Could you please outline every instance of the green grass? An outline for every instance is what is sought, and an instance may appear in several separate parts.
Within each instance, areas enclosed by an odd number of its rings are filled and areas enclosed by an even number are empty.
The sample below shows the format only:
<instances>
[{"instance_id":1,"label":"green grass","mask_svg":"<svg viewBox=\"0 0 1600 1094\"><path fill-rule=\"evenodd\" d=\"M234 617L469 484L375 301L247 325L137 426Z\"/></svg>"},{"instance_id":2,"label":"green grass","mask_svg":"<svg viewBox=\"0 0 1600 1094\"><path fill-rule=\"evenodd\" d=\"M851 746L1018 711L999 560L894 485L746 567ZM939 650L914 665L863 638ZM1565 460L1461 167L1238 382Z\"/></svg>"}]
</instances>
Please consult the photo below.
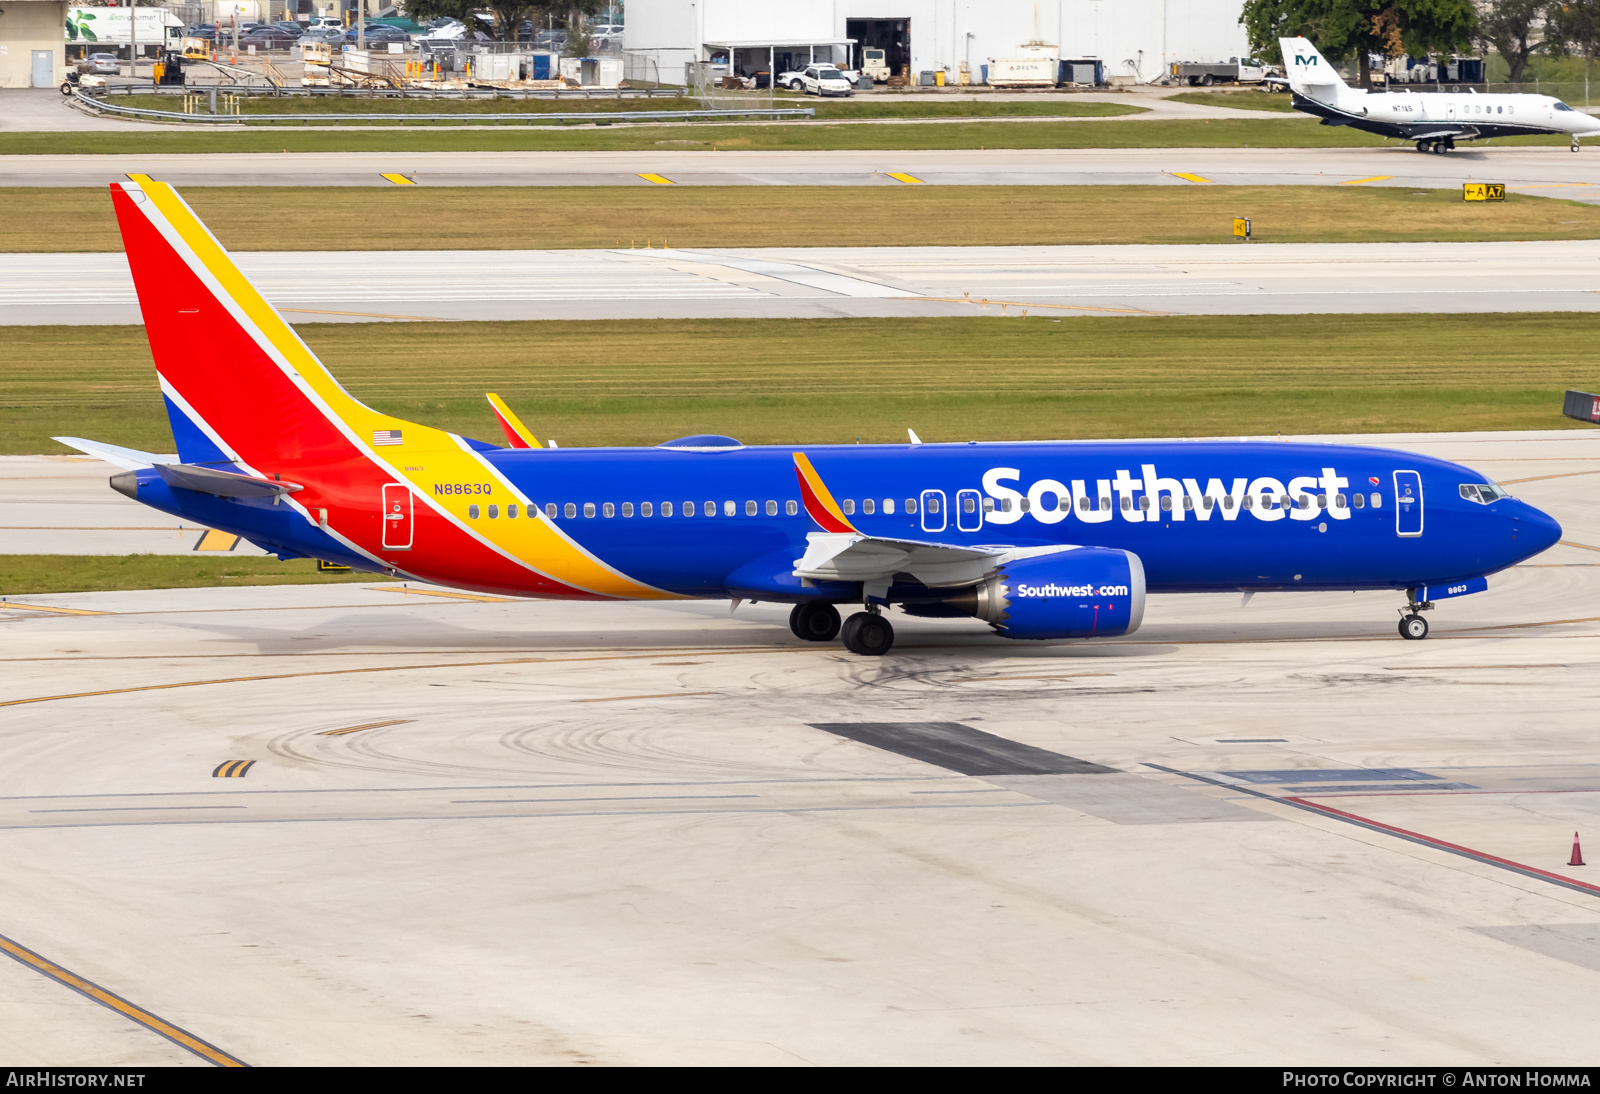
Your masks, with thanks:
<instances>
[{"instance_id":1,"label":"green grass","mask_svg":"<svg viewBox=\"0 0 1600 1094\"><path fill-rule=\"evenodd\" d=\"M314 118L354 114L459 114L465 122L477 114L525 114L531 117L553 113L602 114L606 113L696 110L701 106L697 98L605 99L536 99L512 98L459 100L446 98L284 97L257 95L243 98L240 105L242 118L257 114L294 114ZM1034 102L990 102L966 100L927 102L886 99L818 100L780 93L769 104L780 109L811 107L819 118L838 120L970 118L1109 117L1147 113L1148 109L1137 105L1057 99ZM179 112L182 108L178 96L144 94L109 98L114 105ZM745 95L714 103L717 109L765 108L769 102L764 95Z\"/></svg>"},{"instance_id":2,"label":"green grass","mask_svg":"<svg viewBox=\"0 0 1600 1094\"><path fill-rule=\"evenodd\" d=\"M1203 91L1187 92L1164 97L1168 100L1206 106L1211 106L1282 113L1296 113L1291 102L1292 96L1285 93L1265 93L1253 90L1238 90L1234 91Z\"/></svg>"},{"instance_id":3,"label":"green grass","mask_svg":"<svg viewBox=\"0 0 1600 1094\"><path fill-rule=\"evenodd\" d=\"M0 594L9 597L68 592L260 585L321 584L375 580L372 574L318 574L313 559L300 559L284 562L262 557L226 558L152 555L100 556L60 555L0 555Z\"/></svg>"},{"instance_id":4,"label":"green grass","mask_svg":"<svg viewBox=\"0 0 1600 1094\"><path fill-rule=\"evenodd\" d=\"M1591 346L1600 338L1600 313L1481 315L1359 315L1083 318L953 318L435 323L303 326L301 334L354 395L387 412L471 436L499 440L483 391L498 391L540 437L556 437L564 446L649 444L697 432L724 432L753 443L901 441L909 425L927 440L1004 439L1554 428L1577 426L1560 415L1562 390L1600 384ZM165 415L140 327L7 327L8 369L0 377L0 450L9 453L61 452L50 435L78 435L148 450L172 450Z\"/></svg>"},{"instance_id":5,"label":"green grass","mask_svg":"<svg viewBox=\"0 0 1600 1094\"><path fill-rule=\"evenodd\" d=\"M1255 239L1276 242L1367 242L1600 238L1600 208L1557 198L1514 194L1504 203L1464 206L1458 190L1379 187L1065 186L886 186L512 187L338 187L184 188L187 199L224 245L237 250L548 249L672 246L1020 245L1230 242L1233 216L1251 216ZM0 188L0 251L119 251L122 245L108 196L102 188Z\"/></svg>"},{"instance_id":6,"label":"green grass","mask_svg":"<svg viewBox=\"0 0 1600 1094\"><path fill-rule=\"evenodd\" d=\"M1343 126L1287 125L1277 119L1231 119L1160 121L1084 120L1020 124L1004 121L927 122L914 125L856 124L820 120L713 126L617 126L602 128L476 128L464 131L393 127L363 130L277 129L259 126L243 130L194 132L153 127L147 132L0 133L0 154L151 154L245 152L625 150L741 148L759 150L938 150L942 149L1300 147L1378 147L1390 142ZM1535 137L1495 142L1562 145L1566 139Z\"/></svg>"}]
</instances>

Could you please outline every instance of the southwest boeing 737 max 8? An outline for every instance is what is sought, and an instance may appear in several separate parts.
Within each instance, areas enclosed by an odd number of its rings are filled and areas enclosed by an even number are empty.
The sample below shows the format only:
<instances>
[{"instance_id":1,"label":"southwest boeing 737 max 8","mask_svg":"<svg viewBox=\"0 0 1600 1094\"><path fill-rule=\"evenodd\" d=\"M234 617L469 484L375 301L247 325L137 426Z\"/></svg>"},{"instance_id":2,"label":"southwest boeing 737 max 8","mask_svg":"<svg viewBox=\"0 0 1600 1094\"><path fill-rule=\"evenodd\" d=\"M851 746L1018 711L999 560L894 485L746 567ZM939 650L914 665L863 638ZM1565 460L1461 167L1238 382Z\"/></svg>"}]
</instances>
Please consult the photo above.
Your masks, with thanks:
<instances>
[{"instance_id":1,"label":"southwest boeing 737 max 8","mask_svg":"<svg viewBox=\"0 0 1600 1094\"><path fill-rule=\"evenodd\" d=\"M1323 118L1323 124L1348 126L1387 137L1416 142L1418 152L1448 153L1457 139L1473 141L1501 136L1564 134L1571 137L1571 151L1578 152L1580 137L1600 134L1600 119L1576 110L1555 97L1535 94L1447 94L1403 92L1376 92L1350 88L1307 38L1278 39L1295 108Z\"/></svg>"},{"instance_id":2,"label":"southwest boeing 737 max 8","mask_svg":"<svg viewBox=\"0 0 1600 1094\"><path fill-rule=\"evenodd\" d=\"M281 558L313 557L366 570L488 593L571 599L745 599L793 604L790 627L808 641L842 640L856 654L884 654L894 641L884 610L894 604L913 616L977 617L1007 639L1060 639L1124 635L1139 627L1147 592L1385 589L1405 594L1400 633L1422 639L1432 601L1486 589L1486 576L1549 548L1561 536L1557 522L1458 464L1398 451L1353 446L1195 441L749 447L723 436L691 436L650 448L542 449L498 399L491 398L512 446L499 447L393 417L361 404L341 387L170 186L137 176L111 190L178 452L165 457L69 437L60 440L128 469L111 478L114 489L167 513L245 537ZM837 604L860 605L841 629Z\"/></svg>"}]
</instances>

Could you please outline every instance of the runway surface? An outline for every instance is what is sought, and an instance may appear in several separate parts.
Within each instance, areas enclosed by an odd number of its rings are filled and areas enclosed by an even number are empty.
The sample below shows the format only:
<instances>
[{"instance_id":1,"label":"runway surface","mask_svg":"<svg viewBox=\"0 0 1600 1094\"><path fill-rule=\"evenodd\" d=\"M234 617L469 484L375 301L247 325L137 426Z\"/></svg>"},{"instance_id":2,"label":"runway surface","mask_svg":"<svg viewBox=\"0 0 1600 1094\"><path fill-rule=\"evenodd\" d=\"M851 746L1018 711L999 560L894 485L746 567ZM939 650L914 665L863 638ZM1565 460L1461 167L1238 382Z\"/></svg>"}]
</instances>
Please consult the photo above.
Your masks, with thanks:
<instances>
[{"instance_id":1,"label":"runway surface","mask_svg":"<svg viewBox=\"0 0 1600 1094\"><path fill-rule=\"evenodd\" d=\"M389 584L10 597L0 618L4 710L0 936L245 1063L895 1063L1584 1064L1600 1008L1600 875L1566 863L1575 828L1599 849L1600 771L1592 744L1600 645L1600 433L1359 437L1462 459L1563 520L1568 542L1432 613L1433 638L1416 644L1398 638L1393 594L1152 597L1144 628L1126 641L1010 645L973 622L895 619L901 644L881 661L796 642L775 605L570 605L424 594ZM204 1063L207 1059L15 962L0 961L0 1057L15 1065ZM959 739L1000 764L970 776L929 761L931 744Z\"/></svg>"},{"instance_id":2,"label":"runway surface","mask_svg":"<svg viewBox=\"0 0 1600 1094\"><path fill-rule=\"evenodd\" d=\"M517 251L247 252L233 256L261 290L292 322L415 320L986 315L1122 315L1585 311L1600 309L1600 240L1541 242L1132 246ZM0 324L132 324L141 320L125 258L120 254L13 254L0 267Z\"/></svg>"},{"instance_id":3,"label":"runway surface","mask_svg":"<svg viewBox=\"0 0 1600 1094\"><path fill-rule=\"evenodd\" d=\"M1346 185L1453 187L1467 181L1502 181L1513 189L1592 202L1600 199L1600 149L1573 155L1564 148L1484 147L1440 155L1421 155L1404 146L1357 149L1086 149L898 151L842 150L796 152L683 149L664 139L659 150L618 152L264 153L109 155L12 155L0 157L0 186L101 186L142 172L179 186L390 186L383 173L404 173L423 186L484 186L661 185L640 177L652 173L679 185L915 185L890 176L903 173L930 185Z\"/></svg>"}]
</instances>

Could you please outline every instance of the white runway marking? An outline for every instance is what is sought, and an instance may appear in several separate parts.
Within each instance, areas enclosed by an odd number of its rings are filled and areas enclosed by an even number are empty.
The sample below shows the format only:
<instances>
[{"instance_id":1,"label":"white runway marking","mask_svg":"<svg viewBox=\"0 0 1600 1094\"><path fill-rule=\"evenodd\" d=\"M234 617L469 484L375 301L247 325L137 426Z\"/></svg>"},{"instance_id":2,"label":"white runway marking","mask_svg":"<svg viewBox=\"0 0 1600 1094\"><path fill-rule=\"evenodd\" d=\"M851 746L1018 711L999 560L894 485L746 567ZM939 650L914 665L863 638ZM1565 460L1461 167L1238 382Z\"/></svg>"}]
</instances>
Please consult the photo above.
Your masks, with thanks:
<instances>
[{"instance_id":1,"label":"white runway marking","mask_svg":"<svg viewBox=\"0 0 1600 1094\"><path fill-rule=\"evenodd\" d=\"M1600 309L1600 240L1468 243L1183 245L991 247L520 251L244 252L234 257L270 300L287 311L351 321L391 318L492 319L1002 314L997 303L1055 309L1081 307L1178 314L1266 314L1386 312L1589 311ZM140 318L125 260L120 254L14 254L0 268L0 323L138 323Z\"/></svg>"}]
</instances>

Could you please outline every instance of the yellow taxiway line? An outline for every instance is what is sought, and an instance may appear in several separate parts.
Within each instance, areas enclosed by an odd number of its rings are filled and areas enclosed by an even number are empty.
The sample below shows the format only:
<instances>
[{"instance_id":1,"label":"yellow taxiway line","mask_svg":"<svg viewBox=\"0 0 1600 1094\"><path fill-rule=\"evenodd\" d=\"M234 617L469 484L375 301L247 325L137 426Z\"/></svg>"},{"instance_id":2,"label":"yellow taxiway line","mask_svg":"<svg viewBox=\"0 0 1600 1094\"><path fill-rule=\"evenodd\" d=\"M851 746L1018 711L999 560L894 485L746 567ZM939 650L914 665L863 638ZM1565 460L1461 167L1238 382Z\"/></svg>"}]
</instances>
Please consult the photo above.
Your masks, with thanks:
<instances>
[{"instance_id":1,"label":"yellow taxiway line","mask_svg":"<svg viewBox=\"0 0 1600 1094\"><path fill-rule=\"evenodd\" d=\"M366 730L411 723L414 719L393 719L319 732L315 735L327 736L339 736Z\"/></svg>"},{"instance_id":2,"label":"yellow taxiway line","mask_svg":"<svg viewBox=\"0 0 1600 1094\"><path fill-rule=\"evenodd\" d=\"M448 591L384 587L369 587L370 591L388 592L404 595L421 595L470 601L487 602L514 602L514 598L499 597L449 592Z\"/></svg>"},{"instance_id":3,"label":"yellow taxiway line","mask_svg":"<svg viewBox=\"0 0 1600 1094\"><path fill-rule=\"evenodd\" d=\"M115 614L103 611L53 607L6 602L0 604L0 610L19 610L71 616L91 616Z\"/></svg>"},{"instance_id":4,"label":"yellow taxiway line","mask_svg":"<svg viewBox=\"0 0 1600 1094\"><path fill-rule=\"evenodd\" d=\"M245 1067L249 1066L239 1059L119 996L45 958L37 953L4 936L0 936L0 951L24 965L110 1009L216 1065L224 1067Z\"/></svg>"},{"instance_id":5,"label":"yellow taxiway line","mask_svg":"<svg viewBox=\"0 0 1600 1094\"><path fill-rule=\"evenodd\" d=\"M1354 180L1348 180L1341 183L1341 185L1358 185L1373 182L1390 180L1394 176L1375 176Z\"/></svg>"}]
</instances>

